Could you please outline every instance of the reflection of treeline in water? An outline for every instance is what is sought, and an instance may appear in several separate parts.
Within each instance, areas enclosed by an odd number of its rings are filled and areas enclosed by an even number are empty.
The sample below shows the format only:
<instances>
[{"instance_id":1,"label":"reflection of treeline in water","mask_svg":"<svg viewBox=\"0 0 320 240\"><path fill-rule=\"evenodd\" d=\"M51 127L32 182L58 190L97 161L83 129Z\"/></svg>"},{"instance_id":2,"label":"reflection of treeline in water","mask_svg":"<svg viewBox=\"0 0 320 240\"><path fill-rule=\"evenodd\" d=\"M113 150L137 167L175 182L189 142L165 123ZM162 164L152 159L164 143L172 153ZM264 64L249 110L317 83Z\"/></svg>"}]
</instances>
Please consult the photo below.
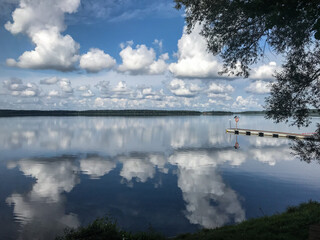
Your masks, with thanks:
<instances>
[{"instance_id":1,"label":"reflection of treeline in water","mask_svg":"<svg viewBox=\"0 0 320 240\"><path fill-rule=\"evenodd\" d=\"M176 110L87 110L83 111L69 110L0 110L0 117L12 117L35 116L171 116L206 115L232 115L236 114L249 115L264 115L266 111L245 111L241 112L223 111L208 111L200 112L202 111ZM310 116L320 116L320 112L315 109L310 109Z\"/></svg>"},{"instance_id":2,"label":"reflection of treeline in water","mask_svg":"<svg viewBox=\"0 0 320 240\"><path fill-rule=\"evenodd\" d=\"M230 111L205 111L207 112L202 112L203 115L232 115L236 114L249 115L264 115L265 113L265 111L241 111L243 112L238 111L234 112Z\"/></svg>"}]
</instances>

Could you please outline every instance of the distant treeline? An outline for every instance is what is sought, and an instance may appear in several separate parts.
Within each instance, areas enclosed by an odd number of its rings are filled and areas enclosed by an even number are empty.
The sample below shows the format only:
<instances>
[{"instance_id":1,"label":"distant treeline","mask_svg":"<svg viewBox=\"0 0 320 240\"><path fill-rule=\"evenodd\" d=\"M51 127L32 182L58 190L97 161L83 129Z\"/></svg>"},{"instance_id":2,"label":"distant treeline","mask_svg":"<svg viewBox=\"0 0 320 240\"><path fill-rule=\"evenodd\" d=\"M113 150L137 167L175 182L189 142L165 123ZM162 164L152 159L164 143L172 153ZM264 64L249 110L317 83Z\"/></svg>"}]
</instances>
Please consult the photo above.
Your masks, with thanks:
<instances>
[{"instance_id":1,"label":"distant treeline","mask_svg":"<svg viewBox=\"0 0 320 240\"><path fill-rule=\"evenodd\" d=\"M81 111L59 110L46 111L36 110L0 110L0 117L6 117L39 116L172 116L197 115L201 115L201 112L197 111L178 111L156 110L93 110Z\"/></svg>"},{"instance_id":2,"label":"distant treeline","mask_svg":"<svg viewBox=\"0 0 320 240\"><path fill-rule=\"evenodd\" d=\"M84 111L62 110L49 110L45 111L39 110L0 110L0 117L13 117L36 116L186 116L209 115L234 115L238 114L245 115L264 115L266 111L246 111L242 112L220 111L207 111L203 112L199 111L175 110L90 110ZM319 110L313 109L309 111L311 116L320 116Z\"/></svg>"}]
</instances>

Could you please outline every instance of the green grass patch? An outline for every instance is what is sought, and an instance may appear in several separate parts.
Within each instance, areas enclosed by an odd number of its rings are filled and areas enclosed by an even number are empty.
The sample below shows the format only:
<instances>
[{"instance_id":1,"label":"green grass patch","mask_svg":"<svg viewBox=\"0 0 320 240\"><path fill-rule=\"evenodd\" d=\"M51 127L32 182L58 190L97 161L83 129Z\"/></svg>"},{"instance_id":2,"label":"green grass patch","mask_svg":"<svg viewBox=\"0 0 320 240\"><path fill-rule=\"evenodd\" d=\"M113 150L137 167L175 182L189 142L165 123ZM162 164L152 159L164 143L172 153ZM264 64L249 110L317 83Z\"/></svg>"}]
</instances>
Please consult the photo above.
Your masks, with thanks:
<instances>
[{"instance_id":1,"label":"green grass patch","mask_svg":"<svg viewBox=\"0 0 320 240\"><path fill-rule=\"evenodd\" d=\"M304 240L308 239L309 229L310 225L320 223L320 203L309 201L311 202L302 204L297 207L289 207L286 212L266 217L248 220L236 225L223 227L209 230L210 229L204 229L196 233L179 235L176 239L193 240L193 239L202 240L212 239L217 240L291 240Z\"/></svg>"},{"instance_id":2,"label":"green grass patch","mask_svg":"<svg viewBox=\"0 0 320 240\"><path fill-rule=\"evenodd\" d=\"M87 226L74 229L70 228L66 229L64 235L56 238L56 240L159 240L166 239L164 236L156 232L150 227L148 231L144 232L133 233L122 230L118 227L116 221L108 217L99 218Z\"/></svg>"},{"instance_id":3,"label":"green grass patch","mask_svg":"<svg viewBox=\"0 0 320 240\"><path fill-rule=\"evenodd\" d=\"M189 233L180 235L169 239L182 240L248 240L304 240L308 239L309 229L310 225L320 223L320 203L312 201L302 204L296 207L290 207L283 213L245 221L236 225L222 227L214 229L204 229L196 233L191 234ZM123 230L118 227L115 221L110 218L107 217L103 218L99 218L92 223L85 227L80 227L77 229L66 229L64 236L57 237L56 240L102 240L106 239L111 240L157 240L166 239L164 236L150 229L146 232L134 233L128 232Z\"/></svg>"}]
</instances>

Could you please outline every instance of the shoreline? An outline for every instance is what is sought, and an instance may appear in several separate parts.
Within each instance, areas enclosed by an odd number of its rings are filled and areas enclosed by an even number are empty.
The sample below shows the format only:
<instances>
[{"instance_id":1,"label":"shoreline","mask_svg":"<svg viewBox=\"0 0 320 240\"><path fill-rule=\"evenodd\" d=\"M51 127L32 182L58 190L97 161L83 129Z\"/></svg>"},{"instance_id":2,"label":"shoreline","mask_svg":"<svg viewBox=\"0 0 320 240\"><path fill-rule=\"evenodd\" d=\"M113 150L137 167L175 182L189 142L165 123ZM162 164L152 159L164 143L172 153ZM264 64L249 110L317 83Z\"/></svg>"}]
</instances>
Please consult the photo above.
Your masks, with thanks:
<instances>
[{"instance_id":1,"label":"shoreline","mask_svg":"<svg viewBox=\"0 0 320 240\"><path fill-rule=\"evenodd\" d=\"M115 220L108 218L99 218L85 227L80 227L76 229L66 229L65 234L56 238L56 240L87 239L117 239L138 240L142 239L147 240L165 239L186 240L208 240L212 239L219 240L247 240L251 239L268 240L272 239L291 240L312 239L311 237L317 236L317 233L320 228L320 202L310 201L296 206L288 207L286 211L282 213L269 216L265 216L258 218L250 219L234 225L225 226L213 229L202 229L195 233L189 233L181 234L177 236L168 238L157 232L152 229L148 231L135 233L128 232L118 227Z\"/></svg>"}]
</instances>

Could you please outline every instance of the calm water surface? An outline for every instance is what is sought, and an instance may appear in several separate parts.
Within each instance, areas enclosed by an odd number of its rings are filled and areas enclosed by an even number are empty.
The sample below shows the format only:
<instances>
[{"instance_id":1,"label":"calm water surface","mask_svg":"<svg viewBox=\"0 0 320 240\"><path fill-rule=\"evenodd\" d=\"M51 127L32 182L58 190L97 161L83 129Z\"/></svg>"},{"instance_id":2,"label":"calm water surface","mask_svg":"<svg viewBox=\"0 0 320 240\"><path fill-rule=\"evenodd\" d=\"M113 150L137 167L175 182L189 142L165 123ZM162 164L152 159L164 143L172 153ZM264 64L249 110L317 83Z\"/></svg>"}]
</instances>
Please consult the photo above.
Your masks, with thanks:
<instances>
[{"instance_id":1,"label":"calm water surface","mask_svg":"<svg viewBox=\"0 0 320 240\"><path fill-rule=\"evenodd\" d=\"M194 117L152 117L148 118L136 117L46 117L0 118L0 239L53 239L58 234L62 233L64 228L85 225L96 218L108 215L113 216L122 228L132 231L146 230L150 226L169 237L184 232L192 232L204 227L211 228L243 221L243 220L284 211L288 205L295 205L311 199L320 201L320 165L314 163L308 164L297 159L290 153L289 140L243 136L225 134L225 128L229 127L229 116L216 117L208 116ZM306 129L299 129L283 125L276 125L260 116L241 116L239 127L247 128L296 132L312 132L320 118L313 118L313 125ZM233 148L237 140L240 149Z\"/></svg>"}]
</instances>

